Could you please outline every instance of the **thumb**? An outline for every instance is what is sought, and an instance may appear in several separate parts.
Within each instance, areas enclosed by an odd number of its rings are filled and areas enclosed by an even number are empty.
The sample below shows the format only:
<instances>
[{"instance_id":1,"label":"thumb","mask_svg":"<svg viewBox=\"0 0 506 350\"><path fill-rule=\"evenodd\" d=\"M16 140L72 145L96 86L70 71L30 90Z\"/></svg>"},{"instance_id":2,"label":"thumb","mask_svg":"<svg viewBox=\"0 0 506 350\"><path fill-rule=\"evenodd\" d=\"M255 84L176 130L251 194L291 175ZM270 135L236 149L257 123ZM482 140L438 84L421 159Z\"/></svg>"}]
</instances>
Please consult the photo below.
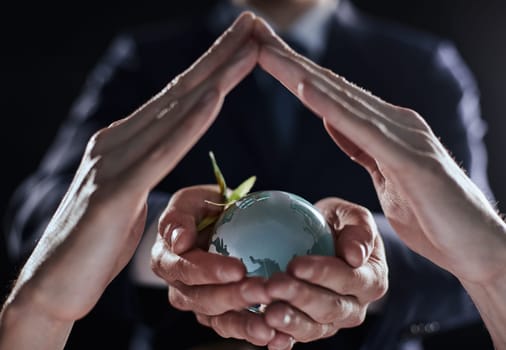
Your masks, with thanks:
<instances>
[{"instance_id":1,"label":"thumb","mask_svg":"<svg viewBox=\"0 0 506 350\"><path fill-rule=\"evenodd\" d=\"M336 240L335 242L336 254L342 258L351 266L355 268L362 266L369 258L371 254L374 241L374 235L370 229L369 231L366 227L359 225L345 225L340 231L336 233Z\"/></svg>"}]
</instances>

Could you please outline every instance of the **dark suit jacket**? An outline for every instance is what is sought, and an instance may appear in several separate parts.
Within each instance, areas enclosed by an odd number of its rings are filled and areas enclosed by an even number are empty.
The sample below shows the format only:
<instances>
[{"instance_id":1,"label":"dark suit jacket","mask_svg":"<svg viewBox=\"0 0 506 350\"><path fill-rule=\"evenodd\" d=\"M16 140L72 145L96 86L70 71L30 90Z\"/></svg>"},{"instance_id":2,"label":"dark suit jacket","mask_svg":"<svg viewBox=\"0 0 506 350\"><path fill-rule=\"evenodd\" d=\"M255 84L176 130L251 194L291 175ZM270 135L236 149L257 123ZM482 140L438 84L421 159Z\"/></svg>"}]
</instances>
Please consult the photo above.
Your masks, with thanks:
<instances>
[{"instance_id":1,"label":"dark suit jacket","mask_svg":"<svg viewBox=\"0 0 506 350\"><path fill-rule=\"evenodd\" d=\"M257 69L227 97L223 109L215 123L172 173L167 176L150 197L150 218L162 209L173 191L185 186L214 182L207 151L214 151L231 187L253 174L259 177L255 189L278 189L295 193L311 201L330 196L338 196L365 206L376 213L385 243L390 271L390 289L382 312L353 331L344 330L331 339L306 345L300 348L358 348L360 342L363 349L394 349L406 338L418 332L455 327L478 318L476 311L457 280L407 248L398 238L381 215L381 209L367 173L347 158L329 138L318 119L293 99L294 112L285 116L295 121L295 133L288 151L278 151L274 145L276 136L270 125L272 111L267 102L272 92L258 85L263 72ZM80 96L36 172L23 183L12 200L8 226L10 255L19 261L30 252L71 181L89 137L100 128L132 112L196 59L213 41L223 28L216 28L215 14L206 18L161 25L123 35L117 39L91 74ZM455 157L483 189L488 192L485 170L485 155L482 140L484 126L480 117L478 93L472 77L453 46L449 42L362 15L346 1L342 1L329 29L327 48L319 63L391 102L414 109L423 115ZM125 348L133 334L143 334L161 348L181 349L213 336L213 332L198 326L192 315L171 309L167 304L165 292L134 288L128 277L128 271L124 271L110 286L90 316L76 323L68 348L101 348L93 344L114 344L112 348Z\"/></svg>"}]
</instances>

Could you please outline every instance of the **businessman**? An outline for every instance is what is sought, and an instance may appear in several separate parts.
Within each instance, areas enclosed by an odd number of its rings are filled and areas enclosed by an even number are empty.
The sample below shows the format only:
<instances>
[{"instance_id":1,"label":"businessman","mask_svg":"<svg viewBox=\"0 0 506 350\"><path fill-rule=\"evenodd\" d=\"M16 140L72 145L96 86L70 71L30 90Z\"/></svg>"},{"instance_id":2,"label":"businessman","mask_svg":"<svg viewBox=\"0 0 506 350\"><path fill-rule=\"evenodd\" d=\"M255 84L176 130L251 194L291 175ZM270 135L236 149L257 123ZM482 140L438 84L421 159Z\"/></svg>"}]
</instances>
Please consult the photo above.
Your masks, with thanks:
<instances>
[{"instance_id":1,"label":"businessman","mask_svg":"<svg viewBox=\"0 0 506 350\"><path fill-rule=\"evenodd\" d=\"M483 129L476 88L471 76L452 45L448 42L361 14L350 2L342 1L292 1L282 12L275 2L255 1L240 3L220 2L210 16L176 26L171 25L126 34L117 39L93 73L37 172L23 184L12 201L9 229L9 246L11 257L22 259L32 250L34 239L40 235L72 179L87 141L94 131L131 112L198 56L245 6L257 11L273 24L293 46L310 58L393 103L412 108L424 115L444 144L487 194L485 154L482 141ZM181 188L212 181L212 173L204 171L208 166L207 152L212 149L218 155L230 184L238 183L252 173L258 176L257 189L278 189L297 193L314 202L329 196L341 197L363 205L377 213L390 271L390 290L378 309L370 311L363 326L339 332L335 337L306 345L316 349L331 342L343 348L393 348L402 346L405 339L421 337L419 333L451 328L477 319L477 313L458 280L408 249L382 219L380 206L368 176L360 167L351 165L327 136L319 121L275 81L257 69L230 94L217 121L174 170L150 195L148 223L154 223L174 193ZM155 348L172 345L184 348L215 338L214 332L198 325L192 313L176 311L166 301L166 288L158 288L135 267L150 265L140 248L132 266L115 279L90 315L75 326L75 341L70 339L70 348L94 343L91 337L79 338L79 327L87 335L91 328L100 334L105 325L114 323L121 334L131 334L131 337L117 337L126 343L141 342ZM189 339L182 334L189 328L196 336ZM100 339L102 343L115 335L108 332ZM142 247L151 247L148 240Z\"/></svg>"}]
</instances>

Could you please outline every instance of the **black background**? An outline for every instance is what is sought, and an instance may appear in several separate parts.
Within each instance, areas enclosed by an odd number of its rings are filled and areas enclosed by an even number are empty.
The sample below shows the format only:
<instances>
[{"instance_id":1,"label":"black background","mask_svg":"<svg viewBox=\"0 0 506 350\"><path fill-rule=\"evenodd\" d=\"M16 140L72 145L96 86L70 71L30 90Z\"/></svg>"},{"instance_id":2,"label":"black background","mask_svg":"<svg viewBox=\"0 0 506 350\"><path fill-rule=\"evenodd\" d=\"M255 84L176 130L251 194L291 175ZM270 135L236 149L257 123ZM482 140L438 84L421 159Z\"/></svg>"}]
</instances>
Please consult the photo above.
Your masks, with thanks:
<instances>
[{"instance_id":1,"label":"black background","mask_svg":"<svg viewBox=\"0 0 506 350\"><path fill-rule=\"evenodd\" d=\"M55 134L60 121L64 118L72 102L78 94L86 76L105 50L114 36L123 30L155 21L163 21L180 16L190 16L194 13L207 11L215 1L172 1L158 2L142 1L133 6L127 4L111 7L85 2L68 2L64 5L32 4L21 2L7 6L3 3L0 18L0 110L1 114L0 161L0 215L4 212L6 203L21 180L34 170ZM390 0L355 0L356 4L370 14L390 19L452 40L476 77L482 96L482 111L489 128L485 141L489 152L489 179L501 211L506 212L506 186L502 183L506 173L506 167L503 163L503 153L506 148L506 120L503 116L506 108L506 2L499 0L438 0L412 1ZM8 287L6 278L12 278L13 272L7 270L3 259L5 255L3 240L0 244L1 252L1 285L5 293Z\"/></svg>"}]
</instances>

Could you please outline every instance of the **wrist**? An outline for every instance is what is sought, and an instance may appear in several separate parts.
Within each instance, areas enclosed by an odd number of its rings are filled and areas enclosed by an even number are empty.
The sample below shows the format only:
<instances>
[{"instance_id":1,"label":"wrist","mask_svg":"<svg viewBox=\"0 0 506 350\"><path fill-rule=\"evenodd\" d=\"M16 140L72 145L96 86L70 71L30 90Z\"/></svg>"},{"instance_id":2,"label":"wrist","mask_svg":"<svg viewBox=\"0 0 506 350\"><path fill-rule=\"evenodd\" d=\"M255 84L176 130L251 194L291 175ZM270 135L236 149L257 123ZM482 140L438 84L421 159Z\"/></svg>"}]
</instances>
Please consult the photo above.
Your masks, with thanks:
<instances>
[{"instance_id":1,"label":"wrist","mask_svg":"<svg viewBox=\"0 0 506 350\"><path fill-rule=\"evenodd\" d=\"M30 301L28 297L20 295L23 293L18 293L15 297L11 294L4 306L0 315L0 349L63 349L63 348L73 325L73 321L61 320L46 312Z\"/></svg>"},{"instance_id":2,"label":"wrist","mask_svg":"<svg viewBox=\"0 0 506 350\"><path fill-rule=\"evenodd\" d=\"M506 295L506 272L497 278L486 283L475 283L461 280L462 284L469 294L480 313L481 317L485 324L497 349L506 348L506 335L504 332L504 325L506 325L506 303L504 303L504 295Z\"/></svg>"},{"instance_id":3,"label":"wrist","mask_svg":"<svg viewBox=\"0 0 506 350\"><path fill-rule=\"evenodd\" d=\"M478 280L472 280L464 278L459 278L462 284L473 300L493 340L495 347L499 349L506 348L506 333L504 333L504 325L506 325L506 304L503 299L506 294L506 256L504 253L506 250L506 226L501 219L495 230L489 230L494 234L493 239L488 241L494 243L490 247L489 254L482 259L485 263L485 268L489 271L484 271L485 278Z\"/></svg>"},{"instance_id":4,"label":"wrist","mask_svg":"<svg viewBox=\"0 0 506 350\"><path fill-rule=\"evenodd\" d=\"M500 282L504 277L506 273L506 225L499 217L484 222L481 227L475 228L474 234L476 239L463 242L464 247L468 247L466 258L461 255L457 258L453 259L453 268L444 267L456 276L462 283L466 283L470 285L485 287L490 287ZM450 251L445 254L451 256L453 252Z\"/></svg>"}]
</instances>

